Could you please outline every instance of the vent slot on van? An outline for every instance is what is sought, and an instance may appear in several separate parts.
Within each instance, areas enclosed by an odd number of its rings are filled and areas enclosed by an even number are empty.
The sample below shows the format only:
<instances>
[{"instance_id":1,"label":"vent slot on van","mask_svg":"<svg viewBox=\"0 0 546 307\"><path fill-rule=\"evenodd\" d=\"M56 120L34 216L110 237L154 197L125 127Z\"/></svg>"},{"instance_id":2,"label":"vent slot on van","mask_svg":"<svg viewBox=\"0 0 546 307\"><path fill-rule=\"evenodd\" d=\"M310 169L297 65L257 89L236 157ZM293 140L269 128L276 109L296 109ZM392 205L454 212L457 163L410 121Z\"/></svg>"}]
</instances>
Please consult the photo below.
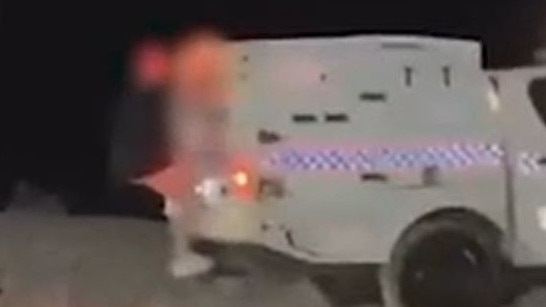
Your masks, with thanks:
<instances>
[{"instance_id":1,"label":"vent slot on van","mask_svg":"<svg viewBox=\"0 0 546 307\"><path fill-rule=\"evenodd\" d=\"M413 77L415 69L414 68L410 66L406 66L405 68L404 66L404 79L406 87L411 87L413 84Z\"/></svg>"},{"instance_id":2,"label":"vent slot on van","mask_svg":"<svg viewBox=\"0 0 546 307\"><path fill-rule=\"evenodd\" d=\"M387 100L387 94L383 92L363 92L359 94L359 99L364 102L376 103L380 103L388 101Z\"/></svg>"},{"instance_id":3,"label":"vent slot on van","mask_svg":"<svg viewBox=\"0 0 546 307\"><path fill-rule=\"evenodd\" d=\"M335 123L339 123L348 122L349 120L349 116L345 113L326 113L325 116L325 120L326 122Z\"/></svg>"},{"instance_id":4,"label":"vent slot on van","mask_svg":"<svg viewBox=\"0 0 546 307\"><path fill-rule=\"evenodd\" d=\"M409 50L420 50L424 49L423 45L417 43L407 42L386 42L381 44L381 48L386 49L390 49Z\"/></svg>"},{"instance_id":5,"label":"vent slot on van","mask_svg":"<svg viewBox=\"0 0 546 307\"><path fill-rule=\"evenodd\" d=\"M442 68L443 74L443 80L444 84L446 87L450 87L452 82L451 73L451 67L449 66L445 66Z\"/></svg>"},{"instance_id":6,"label":"vent slot on van","mask_svg":"<svg viewBox=\"0 0 546 307\"><path fill-rule=\"evenodd\" d=\"M317 118L315 115L311 114L293 114L292 117L293 122L298 123L304 124L307 123L313 123L317 122Z\"/></svg>"}]
</instances>

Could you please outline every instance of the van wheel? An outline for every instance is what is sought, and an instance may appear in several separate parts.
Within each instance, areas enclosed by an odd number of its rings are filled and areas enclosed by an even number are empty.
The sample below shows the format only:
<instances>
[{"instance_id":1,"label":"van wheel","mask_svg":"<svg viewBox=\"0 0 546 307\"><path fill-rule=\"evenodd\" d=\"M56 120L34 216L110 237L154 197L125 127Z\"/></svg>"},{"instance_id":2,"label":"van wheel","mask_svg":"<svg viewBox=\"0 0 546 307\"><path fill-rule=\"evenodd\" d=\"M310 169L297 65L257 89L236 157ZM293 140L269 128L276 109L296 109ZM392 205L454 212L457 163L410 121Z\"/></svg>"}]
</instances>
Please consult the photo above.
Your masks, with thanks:
<instances>
[{"instance_id":1,"label":"van wheel","mask_svg":"<svg viewBox=\"0 0 546 307\"><path fill-rule=\"evenodd\" d=\"M402 238L395 248L390 263L382 267L380 274L383 298L387 307L499 307L503 288L503 261L500 231L476 218L457 215L440 217L419 223L410 229Z\"/></svg>"}]
</instances>

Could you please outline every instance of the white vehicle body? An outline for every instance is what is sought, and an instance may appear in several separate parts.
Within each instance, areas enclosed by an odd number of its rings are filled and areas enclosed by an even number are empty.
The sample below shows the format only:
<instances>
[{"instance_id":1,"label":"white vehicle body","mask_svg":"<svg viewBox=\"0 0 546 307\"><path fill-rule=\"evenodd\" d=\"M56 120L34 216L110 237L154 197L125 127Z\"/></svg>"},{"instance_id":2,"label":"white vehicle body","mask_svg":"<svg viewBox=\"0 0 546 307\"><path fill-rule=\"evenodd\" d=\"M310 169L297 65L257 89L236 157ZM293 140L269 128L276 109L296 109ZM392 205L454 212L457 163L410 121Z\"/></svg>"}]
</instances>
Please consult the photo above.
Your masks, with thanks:
<instances>
[{"instance_id":1,"label":"white vehicle body","mask_svg":"<svg viewBox=\"0 0 546 307\"><path fill-rule=\"evenodd\" d=\"M259 178L273 178L283 187L283 196L263 198L239 211L255 211L241 219L255 223L253 235L245 239L311 262L320 263L386 263L394 245L408 227L424 216L446 210L465 209L485 217L506 231L514 232L510 209L513 205L507 197L507 166L503 153L505 142L502 119L497 111L499 103L481 63L482 51L479 42L417 37L387 36L358 36L341 38L244 41L235 45L241 58L239 69L240 102L233 109L236 140L239 150L257 161L254 171ZM546 259L545 255L529 254L521 259L523 264ZM273 142L258 142L261 132L280 138ZM534 210L528 222L537 223ZM238 206L225 204L224 211Z\"/></svg>"},{"instance_id":2,"label":"white vehicle body","mask_svg":"<svg viewBox=\"0 0 546 307\"><path fill-rule=\"evenodd\" d=\"M546 262L546 173L546 128L544 119L546 103L545 97L546 81L546 67L532 67L490 72L491 79L498 90L501 106L499 125L505 139L509 166L507 177L512 196L510 207L514 228L513 260L515 264L526 266L543 266Z\"/></svg>"}]
</instances>

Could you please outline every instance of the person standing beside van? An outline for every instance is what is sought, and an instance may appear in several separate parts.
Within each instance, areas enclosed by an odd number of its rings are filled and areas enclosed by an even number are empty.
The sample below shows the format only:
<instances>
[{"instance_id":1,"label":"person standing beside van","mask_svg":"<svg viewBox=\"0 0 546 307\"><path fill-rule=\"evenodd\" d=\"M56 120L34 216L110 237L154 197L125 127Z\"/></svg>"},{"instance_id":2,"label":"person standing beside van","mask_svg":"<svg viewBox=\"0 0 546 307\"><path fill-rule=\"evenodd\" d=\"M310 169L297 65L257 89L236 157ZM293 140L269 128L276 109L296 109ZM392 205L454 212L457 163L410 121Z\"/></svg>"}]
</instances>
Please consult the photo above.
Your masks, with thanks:
<instances>
[{"instance_id":1,"label":"person standing beside van","mask_svg":"<svg viewBox=\"0 0 546 307\"><path fill-rule=\"evenodd\" d=\"M165 96L165 90L168 74L168 48L160 41L156 39L150 39L139 43L130 56L130 63L129 84L117 108L110 146L109 165L109 185L106 198L101 205L103 210L109 214L160 219L162 218L161 208L162 198L153 188L143 183L141 179L161 171L169 167L170 159L167 142L166 121L167 104Z\"/></svg>"},{"instance_id":2,"label":"person standing beside van","mask_svg":"<svg viewBox=\"0 0 546 307\"><path fill-rule=\"evenodd\" d=\"M191 242L195 237L194 226L199 220L200 204L194 189L202 179L222 174L227 166L227 137L228 111L227 104L230 98L231 57L227 43L219 32L209 29L196 29L185 34L177 40L173 50L168 95L170 109L168 113L169 138L172 166L161 175L146 181L152 186L156 186L165 197L165 207L164 212L169 222L173 244L173 259L171 265L171 273L177 277L186 277L206 272L214 266L214 261L210 258L195 252L190 248Z\"/></svg>"}]
</instances>

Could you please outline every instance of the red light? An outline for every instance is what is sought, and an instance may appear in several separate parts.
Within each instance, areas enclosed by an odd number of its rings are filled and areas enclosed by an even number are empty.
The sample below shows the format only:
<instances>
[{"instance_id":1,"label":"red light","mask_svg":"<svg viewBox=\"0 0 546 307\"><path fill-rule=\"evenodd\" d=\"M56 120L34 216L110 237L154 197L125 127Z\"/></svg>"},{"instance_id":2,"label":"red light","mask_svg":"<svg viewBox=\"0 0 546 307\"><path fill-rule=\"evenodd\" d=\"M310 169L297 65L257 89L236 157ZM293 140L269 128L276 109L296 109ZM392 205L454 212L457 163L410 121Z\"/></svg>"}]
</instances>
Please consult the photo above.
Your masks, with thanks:
<instances>
[{"instance_id":1,"label":"red light","mask_svg":"<svg viewBox=\"0 0 546 307\"><path fill-rule=\"evenodd\" d=\"M249 176L246 172L242 171L238 171L233 174L232 179L236 186L241 187L247 186L248 185L250 181Z\"/></svg>"},{"instance_id":2,"label":"red light","mask_svg":"<svg viewBox=\"0 0 546 307\"><path fill-rule=\"evenodd\" d=\"M233 195L240 200L251 203L256 200L256 192L257 188L256 175L253 166L253 160L248 159L246 156L237 156L233 155L230 164L229 180Z\"/></svg>"},{"instance_id":3,"label":"red light","mask_svg":"<svg viewBox=\"0 0 546 307\"><path fill-rule=\"evenodd\" d=\"M254 199L254 188L252 182L251 176L248 172L244 171L237 171L232 174L231 179L234 193L239 199L249 201Z\"/></svg>"}]
</instances>

